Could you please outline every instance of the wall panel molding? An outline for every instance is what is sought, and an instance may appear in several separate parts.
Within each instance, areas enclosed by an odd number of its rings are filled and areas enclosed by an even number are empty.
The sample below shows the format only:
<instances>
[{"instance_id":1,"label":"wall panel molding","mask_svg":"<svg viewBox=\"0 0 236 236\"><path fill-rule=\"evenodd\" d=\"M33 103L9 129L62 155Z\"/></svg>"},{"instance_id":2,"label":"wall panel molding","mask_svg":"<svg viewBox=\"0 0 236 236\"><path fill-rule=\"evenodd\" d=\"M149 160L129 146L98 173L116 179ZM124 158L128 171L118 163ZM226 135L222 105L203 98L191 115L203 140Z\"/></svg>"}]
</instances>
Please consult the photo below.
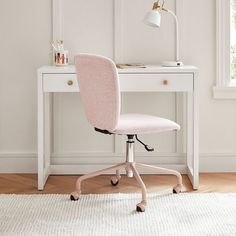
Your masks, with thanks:
<instances>
[{"instance_id":1,"label":"wall panel molding","mask_svg":"<svg viewBox=\"0 0 236 236\"><path fill-rule=\"evenodd\" d=\"M117 63L125 61L124 60L124 32L123 25L124 27L123 13L123 9L125 6L125 0L113 0L115 1L114 8L114 53L114 59ZM183 52L183 29L184 25L183 16L183 0L175 0L176 7L175 12L178 18L179 22L179 31L180 51L180 58L182 58Z\"/></svg>"},{"instance_id":2,"label":"wall panel molding","mask_svg":"<svg viewBox=\"0 0 236 236\"><path fill-rule=\"evenodd\" d=\"M113 59L117 62L123 62L124 56L123 54L124 50L124 36L123 27L124 23L123 18L123 11L122 11L125 5L125 0L113 0L114 4L114 19L113 17L114 23L114 57ZM62 38L63 33L62 30L62 10L61 8L62 4L62 0L52 0L52 38L54 39L58 39ZM179 25L180 51L180 57L182 56L183 46L183 26L184 28L183 19L183 0L176 0L176 7L175 12L177 16L179 21Z\"/></svg>"},{"instance_id":3,"label":"wall panel molding","mask_svg":"<svg viewBox=\"0 0 236 236\"><path fill-rule=\"evenodd\" d=\"M124 41L123 32L123 27L122 29L123 23L123 11L122 11L124 3L123 0L114 0L114 59L116 63L122 62L123 60L123 39Z\"/></svg>"},{"instance_id":4,"label":"wall panel molding","mask_svg":"<svg viewBox=\"0 0 236 236\"><path fill-rule=\"evenodd\" d=\"M114 9L114 60L119 63L124 61L124 26L123 13L123 9L125 6L125 0L115 0ZM185 118L187 113L185 108L186 104L186 97L181 94L176 93L176 97L175 108L176 113L175 117L177 123L182 123L184 127L186 127L186 119ZM184 25L183 16L183 0L175 0L176 7L175 12L178 18L179 22L179 28L180 54L180 58L182 58L183 52L183 29ZM186 141L185 143L186 137L186 128L185 128L176 134L176 141L175 146L176 152L180 152L186 149Z\"/></svg>"},{"instance_id":5,"label":"wall panel molding","mask_svg":"<svg viewBox=\"0 0 236 236\"><path fill-rule=\"evenodd\" d=\"M123 10L125 6L125 0L113 0L113 19L114 25L113 34L113 52L115 61L122 61L124 56L123 51L123 47L124 37L123 32L124 28L123 14ZM62 27L63 23L63 16L62 12L63 0L52 0L53 6L52 15L53 13L53 39L57 39L63 37L63 31ZM61 117L64 112L60 98L62 96L68 96L66 95L56 95L53 99L53 104L54 108L53 117ZM181 108L182 96L176 93L176 104L172 104L175 110L175 118L177 122L181 122ZM125 142L124 138L115 135L114 140L114 153L111 153L112 156L120 152L124 146ZM182 133L176 134L175 143L170 145L170 151L174 150L177 152L181 152L182 148L182 142L181 144L182 137ZM57 143L59 144L54 146L62 147L64 143ZM59 128L57 124L54 127L55 132ZM55 134L59 137L63 135L61 132ZM66 5L69 3L65 1ZM122 98L122 104L124 101ZM53 139L51 143L54 143ZM60 142L63 140L59 140ZM183 0L178 0L181 1ZM76 104L71 104L74 105Z\"/></svg>"},{"instance_id":6,"label":"wall panel molding","mask_svg":"<svg viewBox=\"0 0 236 236\"><path fill-rule=\"evenodd\" d=\"M62 37L62 27L61 25L62 17L61 0L52 0L52 39L54 40L61 39Z\"/></svg>"}]
</instances>

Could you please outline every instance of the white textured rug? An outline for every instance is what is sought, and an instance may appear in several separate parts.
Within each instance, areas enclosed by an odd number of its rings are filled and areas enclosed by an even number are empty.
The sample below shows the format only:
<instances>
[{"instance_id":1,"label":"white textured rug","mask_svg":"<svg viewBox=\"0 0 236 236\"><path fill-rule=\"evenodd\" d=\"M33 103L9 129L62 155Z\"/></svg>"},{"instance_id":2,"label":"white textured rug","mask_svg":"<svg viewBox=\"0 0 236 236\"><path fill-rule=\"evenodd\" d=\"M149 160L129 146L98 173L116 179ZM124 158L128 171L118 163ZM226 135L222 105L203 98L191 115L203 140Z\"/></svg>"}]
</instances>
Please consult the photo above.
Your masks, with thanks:
<instances>
[{"instance_id":1,"label":"white textured rug","mask_svg":"<svg viewBox=\"0 0 236 236\"><path fill-rule=\"evenodd\" d=\"M183 193L178 195L170 194L148 194L148 206L145 213L137 213L135 210L136 203L140 200L140 194L120 194L98 195L83 195L80 200L76 202L72 202L68 199L70 195L0 195L0 236L22 236L51 235L55 236L59 235L88 236L86 235L97 236L115 236L119 235L126 236L150 236L163 236L168 235L173 236L177 235L181 236L185 235L190 236L194 235L199 236L220 236L224 235L231 236L236 235L236 194L193 194Z\"/></svg>"}]
</instances>

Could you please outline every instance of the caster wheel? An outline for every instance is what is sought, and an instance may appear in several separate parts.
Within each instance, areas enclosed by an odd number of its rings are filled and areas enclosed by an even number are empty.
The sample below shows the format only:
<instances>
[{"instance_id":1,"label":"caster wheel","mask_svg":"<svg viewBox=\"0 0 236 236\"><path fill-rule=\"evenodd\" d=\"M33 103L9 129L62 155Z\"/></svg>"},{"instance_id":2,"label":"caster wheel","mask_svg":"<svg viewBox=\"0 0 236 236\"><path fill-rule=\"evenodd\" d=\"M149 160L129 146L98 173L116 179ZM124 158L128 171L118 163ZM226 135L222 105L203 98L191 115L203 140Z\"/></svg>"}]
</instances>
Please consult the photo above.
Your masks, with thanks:
<instances>
[{"instance_id":1,"label":"caster wheel","mask_svg":"<svg viewBox=\"0 0 236 236\"><path fill-rule=\"evenodd\" d=\"M78 201L79 198L76 198L72 195L70 195L70 200L73 201Z\"/></svg>"},{"instance_id":2,"label":"caster wheel","mask_svg":"<svg viewBox=\"0 0 236 236\"><path fill-rule=\"evenodd\" d=\"M145 212L145 209L140 208L142 207L136 206L136 211L139 212Z\"/></svg>"},{"instance_id":3,"label":"caster wheel","mask_svg":"<svg viewBox=\"0 0 236 236\"><path fill-rule=\"evenodd\" d=\"M145 205L143 203L139 203L138 205L137 203L136 210L138 212L145 212Z\"/></svg>"},{"instance_id":4,"label":"caster wheel","mask_svg":"<svg viewBox=\"0 0 236 236\"><path fill-rule=\"evenodd\" d=\"M181 193L182 187L183 186L179 184L174 187L173 188L173 193L175 194L177 194Z\"/></svg>"},{"instance_id":5,"label":"caster wheel","mask_svg":"<svg viewBox=\"0 0 236 236\"><path fill-rule=\"evenodd\" d=\"M119 180L114 181L114 179L111 179L111 183L113 186L117 186L119 182Z\"/></svg>"},{"instance_id":6,"label":"caster wheel","mask_svg":"<svg viewBox=\"0 0 236 236\"><path fill-rule=\"evenodd\" d=\"M174 189L173 188L173 193L176 194L177 194L176 190Z\"/></svg>"},{"instance_id":7,"label":"caster wheel","mask_svg":"<svg viewBox=\"0 0 236 236\"><path fill-rule=\"evenodd\" d=\"M71 201L75 201L79 200L80 194L77 192L73 192L72 194L71 192L70 199Z\"/></svg>"}]
</instances>

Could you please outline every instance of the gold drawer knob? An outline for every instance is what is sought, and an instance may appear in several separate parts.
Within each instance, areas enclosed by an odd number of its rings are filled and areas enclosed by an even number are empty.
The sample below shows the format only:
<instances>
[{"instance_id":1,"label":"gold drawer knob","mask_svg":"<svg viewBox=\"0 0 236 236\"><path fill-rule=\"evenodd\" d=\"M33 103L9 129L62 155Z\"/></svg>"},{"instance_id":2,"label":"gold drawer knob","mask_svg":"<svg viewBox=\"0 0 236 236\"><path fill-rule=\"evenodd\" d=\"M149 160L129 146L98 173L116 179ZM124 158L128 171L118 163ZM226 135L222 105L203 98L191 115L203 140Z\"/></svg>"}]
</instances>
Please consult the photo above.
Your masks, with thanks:
<instances>
[{"instance_id":1,"label":"gold drawer knob","mask_svg":"<svg viewBox=\"0 0 236 236\"><path fill-rule=\"evenodd\" d=\"M68 80L67 83L69 86L73 85L73 81L72 80Z\"/></svg>"},{"instance_id":2,"label":"gold drawer knob","mask_svg":"<svg viewBox=\"0 0 236 236\"><path fill-rule=\"evenodd\" d=\"M163 85L168 85L168 80L163 80Z\"/></svg>"}]
</instances>

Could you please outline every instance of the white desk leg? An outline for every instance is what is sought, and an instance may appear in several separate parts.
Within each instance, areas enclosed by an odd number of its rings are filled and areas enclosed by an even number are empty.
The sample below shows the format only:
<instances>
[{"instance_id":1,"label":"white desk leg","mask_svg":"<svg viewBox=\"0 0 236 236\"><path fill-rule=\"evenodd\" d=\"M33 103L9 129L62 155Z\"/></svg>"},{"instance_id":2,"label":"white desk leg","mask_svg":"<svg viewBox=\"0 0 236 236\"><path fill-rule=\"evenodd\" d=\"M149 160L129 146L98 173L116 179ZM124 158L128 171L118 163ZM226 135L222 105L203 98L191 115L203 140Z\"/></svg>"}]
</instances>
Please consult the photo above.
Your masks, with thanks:
<instances>
[{"instance_id":1,"label":"white desk leg","mask_svg":"<svg viewBox=\"0 0 236 236\"><path fill-rule=\"evenodd\" d=\"M188 174L189 178L192 183L193 189L198 189L199 185L199 133L198 129L199 129L198 125L199 121L198 114L198 98L197 81L197 77L195 77L194 80L194 93L188 93L187 98L187 164Z\"/></svg>"},{"instance_id":2,"label":"white desk leg","mask_svg":"<svg viewBox=\"0 0 236 236\"><path fill-rule=\"evenodd\" d=\"M43 80L42 76L44 76L40 73L38 73L38 190L43 190L44 186L44 101L43 84Z\"/></svg>"},{"instance_id":3,"label":"white desk leg","mask_svg":"<svg viewBox=\"0 0 236 236\"><path fill-rule=\"evenodd\" d=\"M50 174L50 166L51 148L51 98L52 94L50 93L44 93L44 105L45 109L44 112L45 116L44 123L45 121L44 130L45 128L44 135L45 135L44 137L45 143L44 141L45 149L45 157L44 176L44 185L47 180L47 179Z\"/></svg>"},{"instance_id":4,"label":"white desk leg","mask_svg":"<svg viewBox=\"0 0 236 236\"><path fill-rule=\"evenodd\" d=\"M198 73L194 73L194 86L193 105L194 108L193 113L193 119L194 117L193 124L193 148L194 146L193 153L193 187L194 189L198 189L199 187L199 105L198 86Z\"/></svg>"}]
</instances>

